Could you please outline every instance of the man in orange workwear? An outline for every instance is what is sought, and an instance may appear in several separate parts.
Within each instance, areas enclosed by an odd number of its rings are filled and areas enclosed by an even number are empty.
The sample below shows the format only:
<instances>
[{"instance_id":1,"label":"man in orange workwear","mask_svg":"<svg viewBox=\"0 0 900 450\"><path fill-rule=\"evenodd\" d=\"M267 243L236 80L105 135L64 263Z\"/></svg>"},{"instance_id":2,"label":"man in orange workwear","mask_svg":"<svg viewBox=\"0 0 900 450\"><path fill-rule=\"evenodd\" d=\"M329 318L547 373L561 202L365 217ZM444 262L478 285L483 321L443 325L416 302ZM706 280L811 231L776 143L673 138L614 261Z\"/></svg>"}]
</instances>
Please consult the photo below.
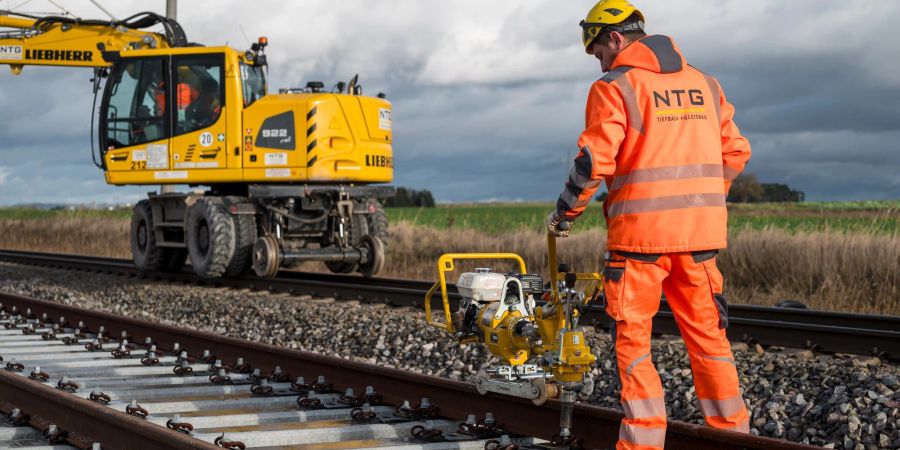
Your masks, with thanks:
<instances>
[{"instance_id":1,"label":"man in orange workwear","mask_svg":"<svg viewBox=\"0 0 900 450\"><path fill-rule=\"evenodd\" d=\"M725 331L728 322L722 277L715 264L718 249L726 248L727 214L725 199L732 181L742 171L750 156L750 146L733 121L734 110L716 79L688 65L671 37L645 34L643 14L626 0L601 0L581 23L585 51L599 59L605 76L593 84L587 100L586 125L578 143L580 150L554 212L548 218L549 231L561 237L567 234L558 224L575 220L584 210L604 179L610 193L603 206L608 228L608 256L603 278L608 313L615 323L613 332L624 412L617 449L663 449L665 440L666 412L662 385L651 358L651 326L663 290L688 349L699 404L708 426L749 433L749 416L740 392L735 363Z\"/></svg>"}]
</instances>

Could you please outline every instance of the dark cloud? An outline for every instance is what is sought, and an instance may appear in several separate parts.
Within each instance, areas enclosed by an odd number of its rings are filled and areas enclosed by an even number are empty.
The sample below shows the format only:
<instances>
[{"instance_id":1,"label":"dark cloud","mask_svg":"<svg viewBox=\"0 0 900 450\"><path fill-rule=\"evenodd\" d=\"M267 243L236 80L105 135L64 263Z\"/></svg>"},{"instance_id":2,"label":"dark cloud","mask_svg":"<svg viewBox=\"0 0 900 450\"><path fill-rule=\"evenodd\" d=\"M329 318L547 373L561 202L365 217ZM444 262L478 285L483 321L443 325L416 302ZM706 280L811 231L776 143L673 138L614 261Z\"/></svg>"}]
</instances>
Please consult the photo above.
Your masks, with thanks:
<instances>
[{"instance_id":1,"label":"dark cloud","mask_svg":"<svg viewBox=\"0 0 900 450\"><path fill-rule=\"evenodd\" d=\"M318 79L329 85L358 73L367 94L386 92L394 107L396 185L431 189L441 201L469 201L489 199L553 200L561 190L583 122L585 96L591 83L600 76L598 61L584 55L576 25L594 1L586 0L564 7L550 0L531 2L482 2L463 0L440 4L414 1L366 2L244 2L229 0L210 8L201 3L181 2L180 18L191 39L211 45L246 46L241 27L253 41L259 35L269 36L270 88L297 87ZM641 4L651 32L672 35L693 64L718 77L737 110L736 120L753 144L754 156L748 169L767 182L784 182L807 193L809 199L900 198L900 136L895 105L900 104L900 63L892 41L884 37L900 18L900 2L863 2L850 9L812 0L645 2ZM88 70L27 67L20 78L0 72L0 204L61 199L75 202L135 200L153 187L115 188L104 184L102 174L90 164L88 135L91 99ZM146 8L142 1L130 0L108 5L120 16ZM90 6L65 3L78 14L95 17L103 15ZM34 0L34 8L55 9L44 0Z\"/></svg>"}]
</instances>

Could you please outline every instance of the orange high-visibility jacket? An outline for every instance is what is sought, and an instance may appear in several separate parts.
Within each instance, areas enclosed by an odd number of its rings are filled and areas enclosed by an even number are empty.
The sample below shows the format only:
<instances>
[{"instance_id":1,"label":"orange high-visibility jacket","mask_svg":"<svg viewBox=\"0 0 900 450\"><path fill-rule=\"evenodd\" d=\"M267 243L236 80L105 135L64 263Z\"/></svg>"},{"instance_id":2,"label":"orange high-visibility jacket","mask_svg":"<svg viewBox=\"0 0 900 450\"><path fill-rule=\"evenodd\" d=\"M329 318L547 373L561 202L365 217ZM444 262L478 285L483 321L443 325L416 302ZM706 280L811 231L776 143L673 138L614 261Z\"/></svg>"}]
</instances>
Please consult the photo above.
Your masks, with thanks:
<instances>
[{"instance_id":1,"label":"orange high-visibility jacket","mask_svg":"<svg viewBox=\"0 0 900 450\"><path fill-rule=\"evenodd\" d=\"M592 86L586 107L586 126L578 142L581 151L575 160L564 190L557 203L557 215L571 219L578 218L591 199L604 179L610 192L603 206L608 228L608 250L648 253L680 252L724 248L726 244L727 215L725 199L732 180L742 171L750 156L750 146L733 121L734 110L716 79L690 66L670 37L654 35L642 38L625 48L616 58L610 71Z\"/></svg>"}]
</instances>

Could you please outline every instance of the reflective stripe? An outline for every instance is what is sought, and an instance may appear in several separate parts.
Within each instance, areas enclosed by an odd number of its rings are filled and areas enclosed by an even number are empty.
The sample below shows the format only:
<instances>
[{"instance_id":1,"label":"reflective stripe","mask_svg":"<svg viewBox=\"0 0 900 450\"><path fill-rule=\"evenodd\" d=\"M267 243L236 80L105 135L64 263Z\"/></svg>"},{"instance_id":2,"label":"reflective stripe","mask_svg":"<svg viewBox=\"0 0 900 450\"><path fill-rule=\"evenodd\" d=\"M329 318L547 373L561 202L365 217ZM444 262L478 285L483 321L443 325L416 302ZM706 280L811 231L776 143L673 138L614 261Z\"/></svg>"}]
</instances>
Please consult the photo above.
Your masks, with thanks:
<instances>
[{"instance_id":1,"label":"reflective stripe","mask_svg":"<svg viewBox=\"0 0 900 450\"><path fill-rule=\"evenodd\" d=\"M622 400L622 405L624 409L626 417L633 419L659 417L666 417L666 411L664 397L656 397L654 398L627 400Z\"/></svg>"},{"instance_id":2,"label":"reflective stripe","mask_svg":"<svg viewBox=\"0 0 900 450\"><path fill-rule=\"evenodd\" d=\"M750 434L749 419L747 419L737 424L732 427L722 428L718 428L721 429L728 430L737 432L741 433Z\"/></svg>"},{"instance_id":3,"label":"reflective stripe","mask_svg":"<svg viewBox=\"0 0 900 450\"><path fill-rule=\"evenodd\" d=\"M745 404L743 398L739 395L733 397L719 400L711 399L699 399L702 412L707 417L715 416L725 418L732 416L739 413L745 409Z\"/></svg>"},{"instance_id":4,"label":"reflective stripe","mask_svg":"<svg viewBox=\"0 0 900 450\"><path fill-rule=\"evenodd\" d=\"M575 210L576 209L586 206L591 200L591 195L586 197L579 197L574 206ZM584 189L589 190L596 190L602 182L601 180L594 180L585 184Z\"/></svg>"},{"instance_id":5,"label":"reflective stripe","mask_svg":"<svg viewBox=\"0 0 900 450\"><path fill-rule=\"evenodd\" d=\"M575 159L564 190L561 194L557 204L557 215L565 215L568 211L586 206L591 201L590 197L582 199L581 195L584 190L594 190L598 188L602 180L592 180L591 176L593 168L592 155L589 147L585 146Z\"/></svg>"},{"instance_id":6,"label":"reflective stripe","mask_svg":"<svg viewBox=\"0 0 900 450\"><path fill-rule=\"evenodd\" d=\"M608 215L611 218L624 214L633 214L657 211L698 207L725 207L725 194L711 193L704 193L702 194L689 194L663 197L625 200L613 203L608 205Z\"/></svg>"},{"instance_id":7,"label":"reflective stripe","mask_svg":"<svg viewBox=\"0 0 900 450\"><path fill-rule=\"evenodd\" d=\"M643 120L641 112L637 102L637 97L633 87L627 77L618 79L616 83L619 87L623 97L630 126L643 135L644 133L643 124Z\"/></svg>"},{"instance_id":8,"label":"reflective stripe","mask_svg":"<svg viewBox=\"0 0 900 450\"><path fill-rule=\"evenodd\" d=\"M659 63L661 73L670 73L677 72L682 70L682 58L675 49L672 41L669 37L661 35L651 35L637 41L649 48L655 55Z\"/></svg>"},{"instance_id":9,"label":"reflective stripe","mask_svg":"<svg viewBox=\"0 0 900 450\"><path fill-rule=\"evenodd\" d=\"M634 67L624 66L620 66L611 70L599 80L604 82L611 83L632 69Z\"/></svg>"},{"instance_id":10,"label":"reflective stripe","mask_svg":"<svg viewBox=\"0 0 900 450\"><path fill-rule=\"evenodd\" d=\"M720 356L702 355L703 358L713 360L719 361L726 362L732 365L735 365L735 361L734 361L733 357Z\"/></svg>"},{"instance_id":11,"label":"reflective stripe","mask_svg":"<svg viewBox=\"0 0 900 450\"><path fill-rule=\"evenodd\" d=\"M725 179L729 181L733 181L740 174L740 170L735 169L727 166L724 166L723 171L723 175Z\"/></svg>"},{"instance_id":12,"label":"reflective stripe","mask_svg":"<svg viewBox=\"0 0 900 450\"><path fill-rule=\"evenodd\" d=\"M712 100L714 104L717 118L719 123L721 124L721 99L719 91L719 86L716 80L710 75L704 74L704 77L711 91L712 95Z\"/></svg>"},{"instance_id":13,"label":"reflective stripe","mask_svg":"<svg viewBox=\"0 0 900 450\"><path fill-rule=\"evenodd\" d=\"M629 442L636 445L642 445L663 448L665 443L666 428L657 428L643 427L631 424L622 423L620 427L619 438L620 440Z\"/></svg>"},{"instance_id":14,"label":"reflective stripe","mask_svg":"<svg viewBox=\"0 0 900 450\"><path fill-rule=\"evenodd\" d=\"M611 184L610 190L618 190L629 184L645 183L669 180L708 177L723 177L723 166L720 164L693 164L687 165L661 167L637 169L627 174L616 176L613 180Z\"/></svg>"},{"instance_id":15,"label":"reflective stripe","mask_svg":"<svg viewBox=\"0 0 900 450\"><path fill-rule=\"evenodd\" d=\"M632 372L632 371L636 365L650 357L652 355L649 353L644 355L643 355L634 360L627 368L626 370L626 374L630 376Z\"/></svg>"}]
</instances>

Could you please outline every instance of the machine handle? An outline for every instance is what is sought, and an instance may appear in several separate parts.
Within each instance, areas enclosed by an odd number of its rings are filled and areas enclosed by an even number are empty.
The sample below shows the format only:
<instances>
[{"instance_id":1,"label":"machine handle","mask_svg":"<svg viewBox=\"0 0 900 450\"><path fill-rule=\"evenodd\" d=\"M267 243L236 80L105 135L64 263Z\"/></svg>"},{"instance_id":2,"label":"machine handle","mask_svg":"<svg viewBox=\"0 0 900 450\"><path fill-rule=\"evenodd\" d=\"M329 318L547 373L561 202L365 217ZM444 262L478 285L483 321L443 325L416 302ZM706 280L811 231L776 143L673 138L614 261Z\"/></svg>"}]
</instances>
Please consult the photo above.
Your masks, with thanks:
<instances>
[{"instance_id":1,"label":"machine handle","mask_svg":"<svg viewBox=\"0 0 900 450\"><path fill-rule=\"evenodd\" d=\"M572 225L571 221L563 220L564 221L560 221L557 225L557 228L561 231L566 231L570 230Z\"/></svg>"}]
</instances>

